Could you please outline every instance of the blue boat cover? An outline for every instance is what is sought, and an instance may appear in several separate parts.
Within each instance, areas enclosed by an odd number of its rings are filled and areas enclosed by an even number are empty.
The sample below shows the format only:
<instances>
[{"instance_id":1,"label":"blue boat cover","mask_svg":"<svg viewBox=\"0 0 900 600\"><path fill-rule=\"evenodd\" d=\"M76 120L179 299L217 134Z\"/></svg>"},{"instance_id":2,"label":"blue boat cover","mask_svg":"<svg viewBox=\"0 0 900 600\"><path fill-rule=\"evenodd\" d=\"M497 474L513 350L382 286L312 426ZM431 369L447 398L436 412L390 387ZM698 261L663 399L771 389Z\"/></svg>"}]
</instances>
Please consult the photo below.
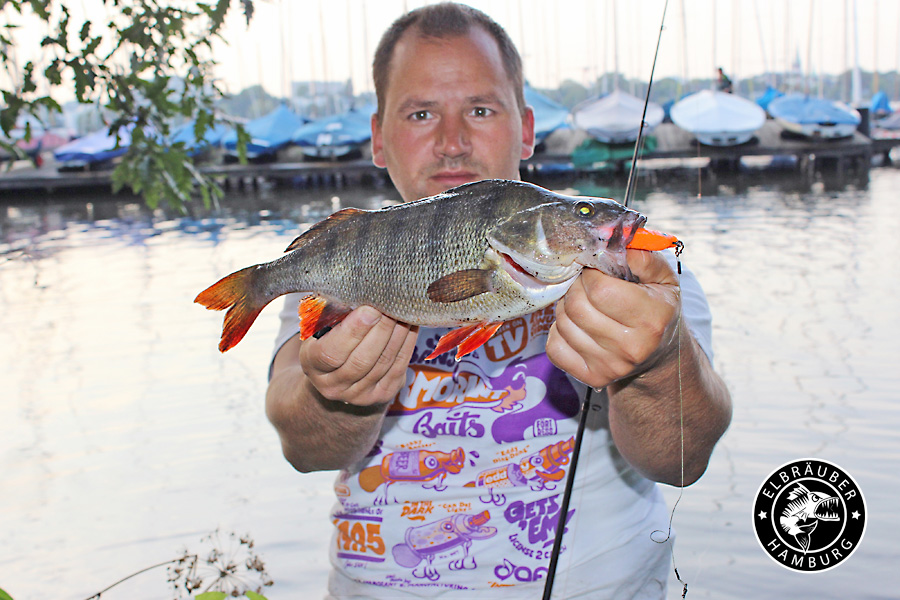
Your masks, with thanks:
<instances>
[{"instance_id":1,"label":"blue boat cover","mask_svg":"<svg viewBox=\"0 0 900 600\"><path fill-rule=\"evenodd\" d=\"M790 94L778 98L769 103L768 110L771 115L793 123L804 124L826 123L859 125L860 117L857 111L840 102L799 94Z\"/></svg>"},{"instance_id":2,"label":"blue boat cover","mask_svg":"<svg viewBox=\"0 0 900 600\"><path fill-rule=\"evenodd\" d=\"M132 124L121 127L119 131L119 146L116 148L116 136L110 134L108 128L96 131L74 140L56 149L54 156L57 161L63 163L81 162L87 164L99 163L125 154L131 144L131 132L134 126Z\"/></svg>"},{"instance_id":3,"label":"blue boat cover","mask_svg":"<svg viewBox=\"0 0 900 600\"><path fill-rule=\"evenodd\" d=\"M541 142L548 135L557 129L566 125L569 112L568 109L536 91L530 85L526 84L524 89L524 93L526 104L532 107L534 111L536 144Z\"/></svg>"},{"instance_id":4,"label":"blue boat cover","mask_svg":"<svg viewBox=\"0 0 900 600\"><path fill-rule=\"evenodd\" d=\"M169 140L171 144L179 143L183 143L186 149L198 151L210 146L220 145L224 137L233 130L223 123L217 123L212 127L207 128L203 139L198 143L194 132L195 120L191 120L175 130L171 135Z\"/></svg>"},{"instance_id":5,"label":"blue boat cover","mask_svg":"<svg viewBox=\"0 0 900 600\"><path fill-rule=\"evenodd\" d=\"M376 107L370 103L361 107L352 109L344 113L316 120L301 126L294 131L291 141L300 146L313 147L356 146L366 143L371 137L371 115L376 112Z\"/></svg>"},{"instance_id":6,"label":"blue boat cover","mask_svg":"<svg viewBox=\"0 0 900 600\"><path fill-rule=\"evenodd\" d=\"M768 86L764 93L757 98L756 103L765 110L767 110L770 103L775 99L784 96L784 93L771 86Z\"/></svg>"},{"instance_id":7,"label":"blue boat cover","mask_svg":"<svg viewBox=\"0 0 900 600\"><path fill-rule=\"evenodd\" d=\"M878 91L872 98L870 108L870 112L874 115L884 116L892 113L893 112L890 105L889 99L886 93L882 91Z\"/></svg>"},{"instance_id":8,"label":"blue boat cover","mask_svg":"<svg viewBox=\"0 0 900 600\"><path fill-rule=\"evenodd\" d=\"M276 109L264 116L246 123L243 127L251 137L246 149L248 157L256 157L274 153L291 142L294 132L308 121L297 115L282 103ZM237 132L230 132L224 136L222 143L228 151L235 152L237 147Z\"/></svg>"}]
</instances>

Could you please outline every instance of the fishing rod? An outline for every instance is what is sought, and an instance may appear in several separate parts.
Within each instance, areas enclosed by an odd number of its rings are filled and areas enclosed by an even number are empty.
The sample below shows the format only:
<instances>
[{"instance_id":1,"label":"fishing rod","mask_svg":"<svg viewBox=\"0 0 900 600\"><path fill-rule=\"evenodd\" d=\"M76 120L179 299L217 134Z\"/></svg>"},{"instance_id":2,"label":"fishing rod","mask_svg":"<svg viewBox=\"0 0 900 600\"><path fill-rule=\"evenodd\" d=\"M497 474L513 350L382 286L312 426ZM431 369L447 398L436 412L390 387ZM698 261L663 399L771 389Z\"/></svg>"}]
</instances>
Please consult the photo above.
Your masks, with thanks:
<instances>
[{"instance_id":1,"label":"fishing rod","mask_svg":"<svg viewBox=\"0 0 900 600\"><path fill-rule=\"evenodd\" d=\"M568 516L568 510L574 485L575 474L589 411L591 407L592 388L588 386L581 409L581 413L560 508L555 537L544 588L542 600L550 600ZM664 4L659 32L640 124L633 154L631 167L627 181L623 204L627 207L630 199L634 192L634 182L638 157L643 141L643 135L647 109L650 99L650 95L664 26L668 0Z\"/></svg>"}]
</instances>

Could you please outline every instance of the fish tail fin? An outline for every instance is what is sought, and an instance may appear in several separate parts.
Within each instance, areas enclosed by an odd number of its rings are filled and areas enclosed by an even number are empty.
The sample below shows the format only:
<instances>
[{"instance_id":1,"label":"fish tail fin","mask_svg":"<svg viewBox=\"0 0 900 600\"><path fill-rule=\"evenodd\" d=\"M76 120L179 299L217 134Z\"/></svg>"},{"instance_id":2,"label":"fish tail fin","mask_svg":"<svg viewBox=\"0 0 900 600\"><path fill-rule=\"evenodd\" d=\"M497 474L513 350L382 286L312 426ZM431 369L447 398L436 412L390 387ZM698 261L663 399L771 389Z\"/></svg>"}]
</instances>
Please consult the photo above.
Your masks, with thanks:
<instances>
[{"instance_id":1,"label":"fish tail fin","mask_svg":"<svg viewBox=\"0 0 900 600\"><path fill-rule=\"evenodd\" d=\"M210 310L227 310L224 321L221 339L218 347L220 351L224 352L236 345L245 335L269 300L259 302L253 290L257 267L256 265L245 268L223 278L199 294L194 301Z\"/></svg>"}]
</instances>

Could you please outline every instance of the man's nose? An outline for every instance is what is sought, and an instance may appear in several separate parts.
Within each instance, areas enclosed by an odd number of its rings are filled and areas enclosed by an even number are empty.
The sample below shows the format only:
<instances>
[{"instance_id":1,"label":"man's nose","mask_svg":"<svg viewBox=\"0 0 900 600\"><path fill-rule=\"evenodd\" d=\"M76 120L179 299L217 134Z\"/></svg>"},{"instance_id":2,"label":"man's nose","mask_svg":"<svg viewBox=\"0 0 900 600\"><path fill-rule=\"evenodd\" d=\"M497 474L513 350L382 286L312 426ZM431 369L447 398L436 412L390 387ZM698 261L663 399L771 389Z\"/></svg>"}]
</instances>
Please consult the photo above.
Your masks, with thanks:
<instances>
[{"instance_id":1,"label":"man's nose","mask_svg":"<svg viewBox=\"0 0 900 600\"><path fill-rule=\"evenodd\" d=\"M435 150L436 154L441 157L452 158L459 158L468 155L471 151L470 133L467 122L463 116L450 115L446 115L441 118L438 131L438 137L436 141Z\"/></svg>"}]
</instances>

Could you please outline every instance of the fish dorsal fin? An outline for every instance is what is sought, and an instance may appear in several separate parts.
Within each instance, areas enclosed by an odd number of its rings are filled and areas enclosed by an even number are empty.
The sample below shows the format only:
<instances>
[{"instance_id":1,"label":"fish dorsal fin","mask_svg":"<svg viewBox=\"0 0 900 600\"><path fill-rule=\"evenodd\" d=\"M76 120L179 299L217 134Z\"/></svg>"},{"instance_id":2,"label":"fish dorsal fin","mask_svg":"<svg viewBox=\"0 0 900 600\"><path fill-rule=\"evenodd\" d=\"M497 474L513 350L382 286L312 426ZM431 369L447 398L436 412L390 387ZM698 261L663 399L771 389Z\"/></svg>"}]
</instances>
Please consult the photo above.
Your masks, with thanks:
<instances>
[{"instance_id":1,"label":"fish dorsal fin","mask_svg":"<svg viewBox=\"0 0 900 600\"><path fill-rule=\"evenodd\" d=\"M803 484L797 483L794 488L789 491L787 498L788 501L792 501L798 498L803 495L809 494L811 492Z\"/></svg>"},{"instance_id":2,"label":"fish dorsal fin","mask_svg":"<svg viewBox=\"0 0 900 600\"><path fill-rule=\"evenodd\" d=\"M466 269L451 273L432 282L427 289L428 298L433 302L444 303L451 303L464 300L492 290L491 280L493 271L482 269Z\"/></svg>"},{"instance_id":3,"label":"fish dorsal fin","mask_svg":"<svg viewBox=\"0 0 900 600\"><path fill-rule=\"evenodd\" d=\"M325 219L315 224L295 239L285 250L285 252L290 252L301 247L312 237L363 213L370 212L357 208L347 208L334 213Z\"/></svg>"}]
</instances>

